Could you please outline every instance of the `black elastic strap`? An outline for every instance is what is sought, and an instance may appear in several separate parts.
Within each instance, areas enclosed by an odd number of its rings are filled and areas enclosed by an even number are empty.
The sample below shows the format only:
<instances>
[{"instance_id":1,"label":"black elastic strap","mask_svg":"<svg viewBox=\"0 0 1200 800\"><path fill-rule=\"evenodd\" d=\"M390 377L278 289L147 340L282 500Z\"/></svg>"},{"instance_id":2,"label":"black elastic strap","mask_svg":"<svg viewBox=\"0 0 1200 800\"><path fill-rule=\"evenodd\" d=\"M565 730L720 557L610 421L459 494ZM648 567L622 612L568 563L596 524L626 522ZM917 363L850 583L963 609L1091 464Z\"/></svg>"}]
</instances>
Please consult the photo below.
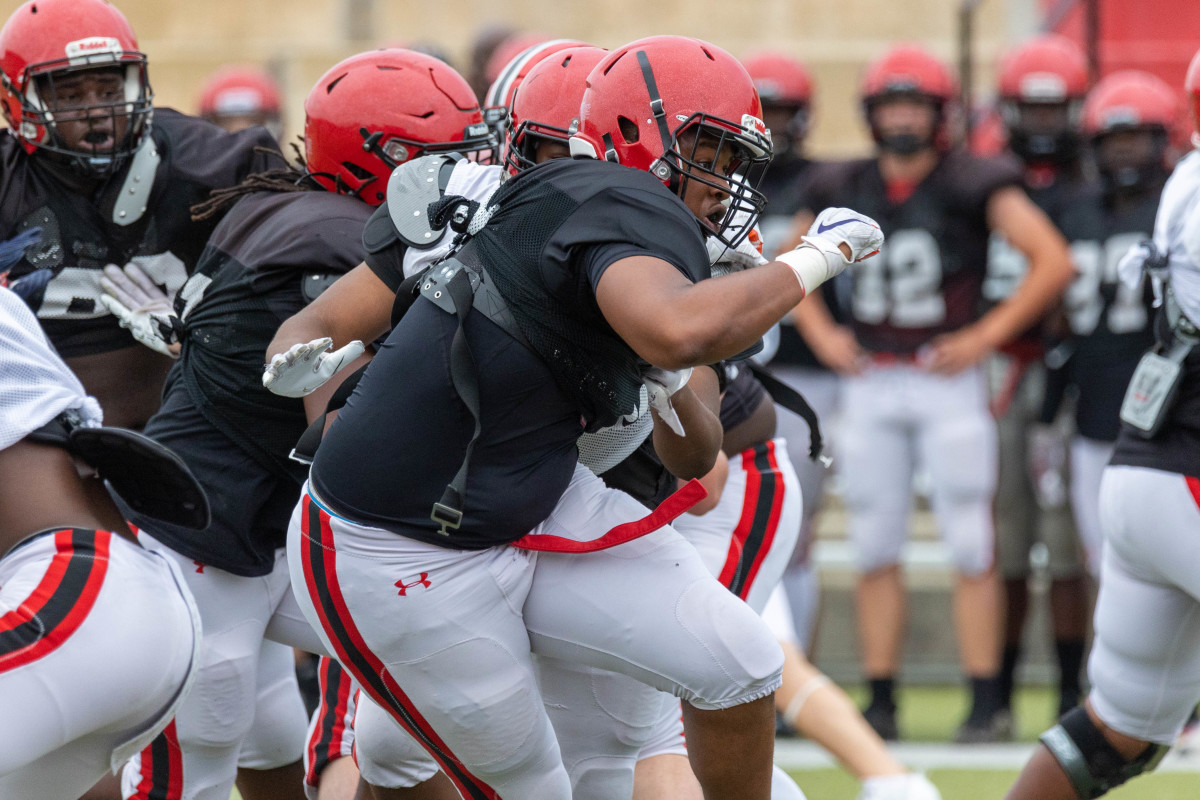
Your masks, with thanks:
<instances>
[{"instance_id":1,"label":"black elastic strap","mask_svg":"<svg viewBox=\"0 0 1200 800\"><path fill-rule=\"evenodd\" d=\"M774 402L804 419L810 430L810 441L809 456L812 461L820 460L823 450L823 439L820 429L818 416L801 394L769 373L766 369L752 362L746 362L752 373L763 385Z\"/></svg>"},{"instance_id":2,"label":"black elastic strap","mask_svg":"<svg viewBox=\"0 0 1200 800\"><path fill-rule=\"evenodd\" d=\"M477 367L465 335L465 322L474 304L474 292L471 287L468 269L459 269L445 287L454 305L458 325L451 344L450 359L450 369L453 386L474 420L474 431L467 445L461 465L453 479L447 486L440 501L434 504L431 513L431 519L441 525L440 534L447 535L461 525L466 488L465 484L474 447L481 434L480 398Z\"/></svg>"},{"instance_id":3,"label":"black elastic strap","mask_svg":"<svg viewBox=\"0 0 1200 800\"><path fill-rule=\"evenodd\" d=\"M666 120L666 114L663 102L657 87L653 72L646 53L643 49L637 52L637 57L649 95L651 111L656 121L662 141L664 156L673 149L673 144L671 132Z\"/></svg>"},{"instance_id":4,"label":"black elastic strap","mask_svg":"<svg viewBox=\"0 0 1200 800\"><path fill-rule=\"evenodd\" d=\"M411 307L419 294L419 284L431 267L426 268L404 279L398 287L391 312L391 327L395 328Z\"/></svg>"}]
</instances>

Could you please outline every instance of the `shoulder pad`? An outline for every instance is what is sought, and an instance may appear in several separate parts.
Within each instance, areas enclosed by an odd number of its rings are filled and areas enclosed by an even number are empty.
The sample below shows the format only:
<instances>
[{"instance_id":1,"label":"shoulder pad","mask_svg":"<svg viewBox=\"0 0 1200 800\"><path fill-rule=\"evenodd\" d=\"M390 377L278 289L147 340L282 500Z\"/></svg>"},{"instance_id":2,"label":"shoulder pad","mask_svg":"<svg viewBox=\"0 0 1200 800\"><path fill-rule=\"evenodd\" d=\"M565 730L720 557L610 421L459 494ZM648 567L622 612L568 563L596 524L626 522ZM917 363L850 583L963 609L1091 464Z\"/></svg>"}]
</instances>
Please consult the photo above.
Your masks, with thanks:
<instances>
[{"instance_id":1,"label":"shoulder pad","mask_svg":"<svg viewBox=\"0 0 1200 800\"><path fill-rule=\"evenodd\" d=\"M433 229L427 211L430 204L441 199L447 181L454 164L464 158L457 154L440 154L424 157L405 163L392 172L387 186L386 205L391 221L401 241L410 247L418 249L427 249L437 244L445 234L445 228Z\"/></svg>"},{"instance_id":2,"label":"shoulder pad","mask_svg":"<svg viewBox=\"0 0 1200 800\"><path fill-rule=\"evenodd\" d=\"M366 251L372 254L377 253L400 240L386 205L385 204L375 210L365 225L362 238L363 245Z\"/></svg>"}]
</instances>

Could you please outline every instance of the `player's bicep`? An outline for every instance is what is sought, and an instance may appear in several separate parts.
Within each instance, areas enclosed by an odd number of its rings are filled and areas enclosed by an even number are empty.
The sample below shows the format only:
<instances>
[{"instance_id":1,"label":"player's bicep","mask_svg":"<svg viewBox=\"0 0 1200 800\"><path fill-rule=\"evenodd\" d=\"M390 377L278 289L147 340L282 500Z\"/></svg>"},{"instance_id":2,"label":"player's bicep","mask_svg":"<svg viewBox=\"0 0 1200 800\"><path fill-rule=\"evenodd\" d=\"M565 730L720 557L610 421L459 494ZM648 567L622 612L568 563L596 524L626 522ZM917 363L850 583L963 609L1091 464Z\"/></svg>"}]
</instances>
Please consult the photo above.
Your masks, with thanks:
<instances>
[{"instance_id":1,"label":"player's bicep","mask_svg":"<svg viewBox=\"0 0 1200 800\"><path fill-rule=\"evenodd\" d=\"M674 313L676 302L693 284L668 262L651 256L631 256L617 261L607 267L595 286L596 299L601 312L614 331L641 357L651 364L663 365L673 363L683 331Z\"/></svg>"},{"instance_id":2,"label":"player's bicep","mask_svg":"<svg viewBox=\"0 0 1200 800\"><path fill-rule=\"evenodd\" d=\"M323 334L333 338L335 348L354 340L371 342L388 332L395 294L369 266L361 264L334 282L296 316L306 315L321 326Z\"/></svg>"}]
</instances>

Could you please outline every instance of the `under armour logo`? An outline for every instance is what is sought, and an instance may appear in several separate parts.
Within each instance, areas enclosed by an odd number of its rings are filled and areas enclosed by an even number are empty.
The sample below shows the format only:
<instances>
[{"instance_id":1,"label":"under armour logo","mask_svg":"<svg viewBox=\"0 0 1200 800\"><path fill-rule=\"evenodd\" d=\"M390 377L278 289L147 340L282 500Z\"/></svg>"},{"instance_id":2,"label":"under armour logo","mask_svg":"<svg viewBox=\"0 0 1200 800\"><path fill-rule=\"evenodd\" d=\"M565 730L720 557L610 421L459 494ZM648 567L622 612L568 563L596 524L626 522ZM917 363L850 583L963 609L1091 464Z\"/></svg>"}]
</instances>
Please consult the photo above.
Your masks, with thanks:
<instances>
[{"instance_id":1,"label":"under armour logo","mask_svg":"<svg viewBox=\"0 0 1200 800\"><path fill-rule=\"evenodd\" d=\"M415 581L406 584L404 580L397 581L394 585L399 589L399 596L406 596L408 589L418 586L422 586L426 588L430 587L431 583L428 579L428 572L421 572Z\"/></svg>"},{"instance_id":2,"label":"under armour logo","mask_svg":"<svg viewBox=\"0 0 1200 800\"><path fill-rule=\"evenodd\" d=\"M203 573L205 568L206 564L197 560L192 561L196 566L195 573Z\"/></svg>"}]
</instances>

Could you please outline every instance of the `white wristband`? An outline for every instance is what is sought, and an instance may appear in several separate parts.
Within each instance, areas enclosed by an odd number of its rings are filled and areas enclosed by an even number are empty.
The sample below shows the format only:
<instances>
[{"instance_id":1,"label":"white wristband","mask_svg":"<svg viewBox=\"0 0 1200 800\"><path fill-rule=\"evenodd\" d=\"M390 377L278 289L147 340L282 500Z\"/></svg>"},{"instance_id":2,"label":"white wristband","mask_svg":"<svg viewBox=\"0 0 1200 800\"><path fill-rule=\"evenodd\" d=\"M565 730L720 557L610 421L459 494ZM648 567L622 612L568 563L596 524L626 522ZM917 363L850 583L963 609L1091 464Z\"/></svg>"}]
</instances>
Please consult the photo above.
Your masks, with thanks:
<instances>
[{"instance_id":1,"label":"white wristband","mask_svg":"<svg viewBox=\"0 0 1200 800\"><path fill-rule=\"evenodd\" d=\"M775 260L783 263L792 269L806 296L831 276L829 263L825 253L810 245L785 252L776 256Z\"/></svg>"}]
</instances>

